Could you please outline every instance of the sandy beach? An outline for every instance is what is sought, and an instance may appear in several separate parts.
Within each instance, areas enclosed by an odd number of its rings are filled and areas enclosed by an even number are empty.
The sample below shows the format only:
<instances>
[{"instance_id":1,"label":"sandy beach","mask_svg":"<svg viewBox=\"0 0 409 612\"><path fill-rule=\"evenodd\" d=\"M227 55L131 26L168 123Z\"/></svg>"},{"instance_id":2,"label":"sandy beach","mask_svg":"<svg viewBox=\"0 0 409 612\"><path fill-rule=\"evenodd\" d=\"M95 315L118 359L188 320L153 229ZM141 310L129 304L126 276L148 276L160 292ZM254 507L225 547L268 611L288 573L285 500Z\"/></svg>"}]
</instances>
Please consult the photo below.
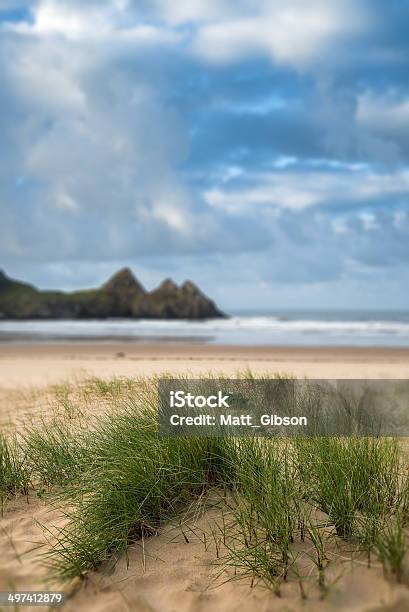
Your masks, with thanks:
<instances>
[{"instance_id":1,"label":"sandy beach","mask_svg":"<svg viewBox=\"0 0 409 612\"><path fill-rule=\"evenodd\" d=\"M53 384L92 376L105 377L128 377L166 373L201 375L211 372L233 376L238 372L249 368L255 373L287 373L298 377L321 378L375 378L400 379L409 378L409 348L367 348L245 347L174 343L151 344L137 343L69 343L65 344L0 345L0 390Z\"/></svg>"},{"instance_id":2,"label":"sandy beach","mask_svg":"<svg viewBox=\"0 0 409 612\"><path fill-rule=\"evenodd\" d=\"M409 349L249 347L218 346L177 343L148 344L138 343L69 343L63 344L0 345L0 428L5 431L14 426L19 430L27 421L61 415L61 409L71 418L77 402L85 407L84 419L98 415L108 406L110 410L115 403L114 396L102 394L91 381L98 379L129 378L170 373L197 376L212 372L231 376L249 369L255 374L287 373L298 377L323 378L409 378ZM214 582L216 550L204 548L196 533L204 533L214 519L221 520L217 509L203 515L187 518L183 528L189 535L188 542L178 522L165 526L153 537L131 546L127 555L108 571L91 572L86 581L77 588L69 587L70 597L64 609L71 610L160 612L213 610L236 611L282 610L357 611L405 610L409 604L409 592L406 586L393 584L384 577L381 565L375 561L370 571L366 566L366 559L359 554L353 561L341 550L330 551L331 562L329 575L334 585L323 600L314 581L304 583L308 598L303 602L296 579L284 584L280 598L259 585L251 589L249 583L228 582L219 586ZM50 549L44 527L63 528L67 521L53 506L49 497L32 494L9 499L3 510L0 544L0 589L42 589L48 585L48 575L38 556ZM305 572L315 572L312 564Z\"/></svg>"}]
</instances>

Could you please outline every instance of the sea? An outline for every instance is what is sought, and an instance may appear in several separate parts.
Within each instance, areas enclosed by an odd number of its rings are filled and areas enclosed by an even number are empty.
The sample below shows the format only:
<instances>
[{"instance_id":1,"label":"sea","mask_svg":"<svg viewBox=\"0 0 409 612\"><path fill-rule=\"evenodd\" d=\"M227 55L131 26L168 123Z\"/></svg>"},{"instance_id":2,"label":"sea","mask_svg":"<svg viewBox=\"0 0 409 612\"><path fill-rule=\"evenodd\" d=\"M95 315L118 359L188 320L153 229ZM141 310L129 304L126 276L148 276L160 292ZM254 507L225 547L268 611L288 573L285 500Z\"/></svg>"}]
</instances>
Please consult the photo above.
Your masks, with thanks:
<instances>
[{"instance_id":1,"label":"sea","mask_svg":"<svg viewBox=\"0 0 409 612\"><path fill-rule=\"evenodd\" d=\"M75 342L181 342L225 345L272 346L314 346L409 347L409 311L378 311L350 310L346 311L296 310L280 311L240 311L230 312L230 318L201 321L173 320L136 320L126 319L88 320L0 321L0 342L13 344Z\"/></svg>"}]
</instances>

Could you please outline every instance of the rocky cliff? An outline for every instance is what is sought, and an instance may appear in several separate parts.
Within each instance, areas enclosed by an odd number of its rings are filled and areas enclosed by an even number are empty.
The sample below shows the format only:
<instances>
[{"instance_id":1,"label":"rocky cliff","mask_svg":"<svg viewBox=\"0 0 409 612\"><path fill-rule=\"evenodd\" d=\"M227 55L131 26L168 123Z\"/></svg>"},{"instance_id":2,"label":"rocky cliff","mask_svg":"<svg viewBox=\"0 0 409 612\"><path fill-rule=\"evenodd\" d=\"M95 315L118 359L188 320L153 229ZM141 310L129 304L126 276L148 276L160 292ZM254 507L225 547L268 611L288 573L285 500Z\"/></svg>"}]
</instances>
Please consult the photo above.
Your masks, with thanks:
<instances>
[{"instance_id":1,"label":"rocky cliff","mask_svg":"<svg viewBox=\"0 0 409 612\"><path fill-rule=\"evenodd\" d=\"M0 318L7 319L75 319L120 317L162 319L196 319L219 318L225 316L210 299L197 288L192 282L188 281L179 286L169 279L165 280L160 286L151 292L147 292L128 268L123 268L98 289L68 293L56 291L41 291L31 285L11 279L0 269Z\"/></svg>"}]
</instances>

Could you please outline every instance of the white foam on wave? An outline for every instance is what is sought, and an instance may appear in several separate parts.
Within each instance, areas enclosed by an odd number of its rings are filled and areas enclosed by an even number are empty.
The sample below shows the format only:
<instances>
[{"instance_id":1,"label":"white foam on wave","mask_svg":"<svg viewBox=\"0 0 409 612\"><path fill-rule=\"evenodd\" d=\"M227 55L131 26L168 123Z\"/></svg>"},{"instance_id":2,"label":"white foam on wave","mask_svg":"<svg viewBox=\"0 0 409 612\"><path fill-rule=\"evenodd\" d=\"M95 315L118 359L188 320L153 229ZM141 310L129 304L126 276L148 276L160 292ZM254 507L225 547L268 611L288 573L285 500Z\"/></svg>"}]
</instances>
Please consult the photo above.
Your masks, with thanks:
<instances>
[{"instance_id":1,"label":"white foam on wave","mask_svg":"<svg viewBox=\"0 0 409 612\"><path fill-rule=\"evenodd\" d=\"M179 338L195 338L215 343L250 344L350 344L409 345L409 321L401 320L324 320L301 318L285 319L275 316L237 316L227 319L218 319L203 321L169 320L92 320L0 321L0 337L11 340L29 336L33 340L81 338L87 339L110 338L148 339Z\"/></svg>"}]
</instances>

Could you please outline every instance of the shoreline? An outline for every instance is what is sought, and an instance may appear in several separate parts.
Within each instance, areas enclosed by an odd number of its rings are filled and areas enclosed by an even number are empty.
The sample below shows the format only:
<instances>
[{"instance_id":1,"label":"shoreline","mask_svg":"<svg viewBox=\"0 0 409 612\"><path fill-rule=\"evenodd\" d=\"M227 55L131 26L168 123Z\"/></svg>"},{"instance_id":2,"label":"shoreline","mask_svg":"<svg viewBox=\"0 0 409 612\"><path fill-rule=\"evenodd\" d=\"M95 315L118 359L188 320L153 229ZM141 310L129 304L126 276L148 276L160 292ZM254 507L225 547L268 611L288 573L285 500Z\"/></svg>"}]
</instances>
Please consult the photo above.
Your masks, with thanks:
<instances>
[{"instance_id":1,"label":"shoreline","mask_svg":"<svg viewBox=\"0 0 409 612\"><path fill-rule=\"evenodd\" d=\"M128 342L100 343L91 342L87 343L74 342L53 344L0 344L0 388L15 388L53 384L69 380L96 377L108 378L121 377L152 376L166 373L190 376L202 376L210 373L232 377L239 372L248 369L257 374L285 374L313 378L386 378L409 379L409 348L328 347L248 346L171 343L132 343Z\"/></svg>"}]
</instances>

